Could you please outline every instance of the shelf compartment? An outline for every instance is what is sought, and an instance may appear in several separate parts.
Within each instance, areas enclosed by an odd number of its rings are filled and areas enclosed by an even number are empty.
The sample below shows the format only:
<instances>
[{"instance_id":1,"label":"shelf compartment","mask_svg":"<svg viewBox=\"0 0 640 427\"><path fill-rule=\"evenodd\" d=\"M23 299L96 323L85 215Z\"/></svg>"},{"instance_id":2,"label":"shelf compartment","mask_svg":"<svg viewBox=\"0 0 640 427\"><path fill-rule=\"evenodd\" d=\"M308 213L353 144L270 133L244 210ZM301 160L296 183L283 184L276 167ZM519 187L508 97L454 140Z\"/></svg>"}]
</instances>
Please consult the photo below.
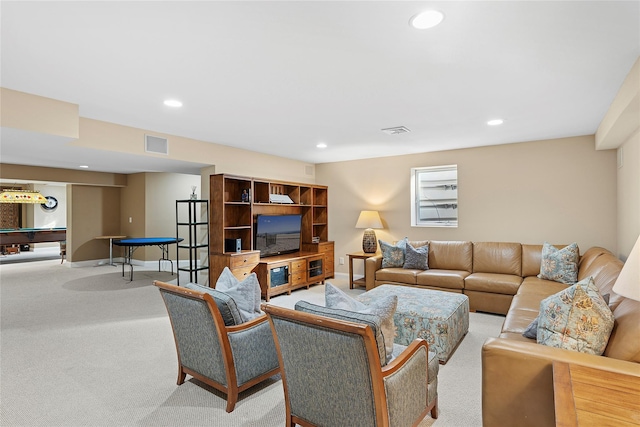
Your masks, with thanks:
<instances>
[{"instance_id":1,"label":"shelf compartment","mask_svg":"<svg viewBox=\"0 0 640 427\"><path fill-rule=\"evenodd\" d=\"M233 204L225 206L224 219L224 228L235 227L249 227L252 225L251 210L249 205L242 204L240 205Z\"/></svg>"}]
</instances>

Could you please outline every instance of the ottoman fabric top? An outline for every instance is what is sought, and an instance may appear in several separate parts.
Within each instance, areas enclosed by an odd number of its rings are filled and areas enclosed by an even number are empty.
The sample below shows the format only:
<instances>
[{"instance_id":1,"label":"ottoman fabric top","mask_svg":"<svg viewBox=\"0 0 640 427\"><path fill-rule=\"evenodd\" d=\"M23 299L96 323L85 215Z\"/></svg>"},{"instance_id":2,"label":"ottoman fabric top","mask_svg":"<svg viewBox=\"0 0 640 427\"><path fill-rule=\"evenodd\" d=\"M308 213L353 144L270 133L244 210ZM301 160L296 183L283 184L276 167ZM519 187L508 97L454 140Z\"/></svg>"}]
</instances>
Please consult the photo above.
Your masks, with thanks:
<instances>
[{"instance_id":1,"label":"ottoman fabric top","mask_svg":"<svg viewBox=\"0 0 640 427\"><path fill-rule=\"evenodd\" d=\"M451 354L468 331L469 323L469 301L466 295L456 293L396 285L382 285L360 295L355 299L366 304L383 296L397 295L398 301L396 312L394 316L394 323L396 327L396 334L394 340L397 344L407 345L416 338L424 338L432 349L436 350L441 363L446 363Z\"/></svg>"}]
</instances>

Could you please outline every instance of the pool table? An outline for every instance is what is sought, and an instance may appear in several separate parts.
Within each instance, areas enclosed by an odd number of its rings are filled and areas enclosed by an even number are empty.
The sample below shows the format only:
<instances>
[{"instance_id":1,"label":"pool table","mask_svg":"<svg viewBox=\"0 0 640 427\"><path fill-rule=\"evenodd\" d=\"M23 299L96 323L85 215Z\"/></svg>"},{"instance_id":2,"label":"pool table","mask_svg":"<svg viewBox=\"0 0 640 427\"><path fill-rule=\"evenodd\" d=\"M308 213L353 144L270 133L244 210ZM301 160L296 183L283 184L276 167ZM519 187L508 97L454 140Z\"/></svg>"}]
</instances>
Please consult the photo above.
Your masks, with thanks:
<instances>
[{"instance_id":1,"label":"pool table","mask_svg":"<svg viewBox=\"0 0 640 427\"><path fill-rule=\"evenodd\" d=\"M28 244L48 242L60 242L66 240L66 228L21 228L19 229L0 229L0 246L20 244Z\"/></svg>"}]
</instances>

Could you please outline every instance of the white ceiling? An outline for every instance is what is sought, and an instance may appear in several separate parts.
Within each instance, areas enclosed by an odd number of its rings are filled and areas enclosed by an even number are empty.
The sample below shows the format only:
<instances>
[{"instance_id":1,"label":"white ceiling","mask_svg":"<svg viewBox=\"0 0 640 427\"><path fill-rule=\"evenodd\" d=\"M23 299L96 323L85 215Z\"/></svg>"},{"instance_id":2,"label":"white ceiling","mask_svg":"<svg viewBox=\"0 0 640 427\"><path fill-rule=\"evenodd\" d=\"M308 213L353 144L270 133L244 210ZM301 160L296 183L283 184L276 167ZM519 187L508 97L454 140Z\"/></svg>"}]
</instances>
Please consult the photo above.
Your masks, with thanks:
<instances>
[{"instance_id":1,"label":"white ceiling","mask_svg":"<svg viewBox=\"0 0 640 427\"><path fill-rule=\"evenodd\" d=\"M640 52L640 1L456 1L434 2L411 1L169 2L1 2L1 86L80 105L80 116L317 163L593 134ZM134 172L142 168L172 168L169 164L156 165L154 158L130 156L121 162L116 154L90 153L77 148L46 152L37 143L6 137L4 131L1 150L4 163L39 164L43 156L49 166L78 165L88 156L96 159L94 170ZM442 25L429 30L415 30L407 24L413 15L430 7L445 13ZM412 132L400 135L386 135L380 129L404 125ZM170 96L185 103L181 109L166 108L161 102ZM488 127L485 121L498 117L506 120L502 126ZM329 146L322 150L315 147L319 141ZM198 169L199 164L175 166Z\"/></svg>"}]
</instances>

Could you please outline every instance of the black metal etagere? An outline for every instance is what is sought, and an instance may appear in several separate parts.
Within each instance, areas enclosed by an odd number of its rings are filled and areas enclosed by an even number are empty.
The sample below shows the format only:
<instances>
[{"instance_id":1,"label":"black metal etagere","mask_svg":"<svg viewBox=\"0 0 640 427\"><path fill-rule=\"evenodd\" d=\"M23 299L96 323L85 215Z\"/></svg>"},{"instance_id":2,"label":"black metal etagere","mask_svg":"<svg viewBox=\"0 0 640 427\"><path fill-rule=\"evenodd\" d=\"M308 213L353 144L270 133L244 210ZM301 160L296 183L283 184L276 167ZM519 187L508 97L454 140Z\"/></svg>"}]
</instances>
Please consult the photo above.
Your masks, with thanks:
<instances>
[{"instance_id":1,"label":"black metal etagere","mask_svg":"<svg viewBox=\"0 0 640 427\"><path fill-rule=\"evenodd\" d=\"M189 272L189 282L200 283L198 280L198 273L207 269L207 278L208 280L209 260L209 205L208 200L198 200L190 199L188 200L176 200L176 237L185 239L178 245L177 257L178 273L177 283L180 284L180 271L184 271ZM180 249L186 249L188 252L188 267L180 266ZM199 261L203 255L203 261Z\"/></svg>"}]
</instances>

